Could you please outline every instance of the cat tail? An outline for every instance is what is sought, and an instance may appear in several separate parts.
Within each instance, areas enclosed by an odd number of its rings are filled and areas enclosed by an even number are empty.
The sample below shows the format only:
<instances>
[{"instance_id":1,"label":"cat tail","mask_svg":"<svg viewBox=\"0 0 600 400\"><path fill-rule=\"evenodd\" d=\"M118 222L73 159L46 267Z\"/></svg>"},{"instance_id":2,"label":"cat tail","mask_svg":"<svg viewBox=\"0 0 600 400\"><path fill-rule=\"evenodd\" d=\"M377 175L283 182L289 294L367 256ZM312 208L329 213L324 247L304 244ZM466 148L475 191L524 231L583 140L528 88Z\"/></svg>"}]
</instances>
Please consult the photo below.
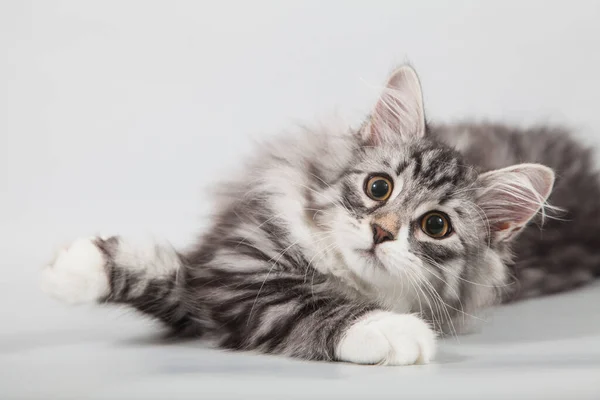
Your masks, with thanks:
<instances>
[{"instance_id":1,"label":"cat tail","mask_svg":"<svg viewBox=\"0 0 600 400\"><path fill-rule=\"evenodd\" d=\"M106 238L94 238L80 239L72 243L68 248L61 250L54 262L43 269L41 285L43 290L52 296L69 303L114 303L128 305L150 316L158 319L180 332L186 332L186 326L191 326L188 314L183 305L183 278L186 261L170 244L150 243L141 245L117 236Z\"/></svg>"},{"instance_id":2,"label":"cat tail","mask_svg":"<svg viewBox=\"0 0 600 400\"><path fill-rule=\"evenodd\" d=\"M559 247L550 251L544 256L521 261L518 261L514 267L513 274L515 281L514 290L506 301L511 301L540 296L565 292L591 283L600 276L600 256L594 251L580 247L571 247L567 249Z\"/></svg>"}]
</instances>

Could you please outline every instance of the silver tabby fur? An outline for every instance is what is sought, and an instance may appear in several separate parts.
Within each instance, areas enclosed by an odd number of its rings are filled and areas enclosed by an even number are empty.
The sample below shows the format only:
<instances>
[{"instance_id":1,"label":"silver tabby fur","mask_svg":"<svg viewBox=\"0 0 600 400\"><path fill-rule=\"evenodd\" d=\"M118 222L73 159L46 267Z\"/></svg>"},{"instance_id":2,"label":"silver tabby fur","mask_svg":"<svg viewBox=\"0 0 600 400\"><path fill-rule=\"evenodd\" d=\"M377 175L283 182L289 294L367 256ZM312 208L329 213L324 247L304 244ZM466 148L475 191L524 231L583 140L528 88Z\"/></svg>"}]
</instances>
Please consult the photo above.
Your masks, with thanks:
<instances>
[{"instance_id":1,"label":"silver tabby fur","mask_svg":"<svg viewBox=\"0 0 600 400\"><path fill-rule=\"evenodd\" d=\"M359 129L324 127L281 138L263 147L246 168L246 172L216 196L218 210L212 226L191 251L180 253L165 245L141 256L123 237L97 238L93 241L105 257L109 288L97 301L127 304L164 322L177 334L211 339L223 348L260 351L316 360L336 360L338 344L351 325L375 310L417 314L438 331L453 333L462 329L482 307L521 297L563 290L589 281L600 272L600 229L595 222L599 211L600 188L589 152L574 142L564 130L539 128L525 132L499 125L426 126L418 81L411 68L403 66L390 77L386 90L367 121ZM445 239L432 239L420 228L419 217L432 210L444 211L450 218L454 232ZM395 183L391 198L381 203L365 195L365 180L374 174L386 174ZM394 240L375 246L371 226L377 220L394 234ZM557 182L545 217L537 211L543 209L555 178L551 170L538 164L545 164L557 172Z\"/></svg>"}]
</instances>

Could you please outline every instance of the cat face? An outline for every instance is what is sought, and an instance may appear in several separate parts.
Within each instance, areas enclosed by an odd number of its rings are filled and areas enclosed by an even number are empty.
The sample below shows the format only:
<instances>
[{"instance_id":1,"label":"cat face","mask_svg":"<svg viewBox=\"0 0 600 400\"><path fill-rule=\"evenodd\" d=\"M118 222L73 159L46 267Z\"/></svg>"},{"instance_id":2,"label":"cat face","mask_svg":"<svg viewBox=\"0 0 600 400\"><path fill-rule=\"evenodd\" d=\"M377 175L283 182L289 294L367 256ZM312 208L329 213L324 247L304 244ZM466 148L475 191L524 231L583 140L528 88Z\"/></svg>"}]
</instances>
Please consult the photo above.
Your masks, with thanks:
<instances>
[{"instance_id":1,"label":"cat face","mask_svg":"<svg viewBox=\"0 0 600 400\"><path fill-rule=\"evenodd\" d=\"M465 291L460 283L469 282L484 288L492 288L504 283L507 276L505 264L509 257L508 244L538 211L550 193L554 178L553 172L544 166L533 164L522 164L499 170L480 173L466 163L458 152L440 143L428 139L418 78L412 69L404 67L393 74L369 121L356 135L356 149L348 166L322 197L331 200L326 211L319 217L321 225L329 229L345 267L364 281L379 287L389 286L401 290L413 290L413 295L428 297L438 296L445 302L460 301Z\"/></svg>"},{"instance_id":2,"label":"cat face","mask_svg":"<svg viewBox=\"0 0 600 400\"><path fill-rule=\"evenodd\" d=\"M486 222L477 208L472 188L476 181L477 173L463 163L459 154L450 149L425 140L412 143L403 143L361 148L357 154L355 166L345 174L336 187L340 206L327 213L332 219L326 223L334 229L338 247L348 267L364 279L381 284L390 283L390 278L416 274L413 278L436 280L434 275L459 274L458 269L486 243L487 231Z\"/></svg>"}]
</instances>

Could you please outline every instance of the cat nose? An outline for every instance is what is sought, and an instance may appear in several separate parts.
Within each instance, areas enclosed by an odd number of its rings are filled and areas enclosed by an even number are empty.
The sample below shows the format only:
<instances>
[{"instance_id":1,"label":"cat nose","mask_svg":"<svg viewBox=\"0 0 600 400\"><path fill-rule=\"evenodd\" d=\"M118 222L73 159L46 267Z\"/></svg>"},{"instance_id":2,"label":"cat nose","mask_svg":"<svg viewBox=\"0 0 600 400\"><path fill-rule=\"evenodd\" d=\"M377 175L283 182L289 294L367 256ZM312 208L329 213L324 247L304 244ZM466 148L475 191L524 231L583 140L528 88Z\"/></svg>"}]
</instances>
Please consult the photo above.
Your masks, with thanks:
<instances>
[{"instance_id":1,"label":"cat nose","mask_svg":"<svg viewBox=\"0 0 600 400\"><path fill-rule=\"evenodd\" d=\"M376 245L389 241L395 240L395 238L393 234L385 229L379 225L375 223L372 224L373 238L374 244Z\"/></svg>"}]
</instances>

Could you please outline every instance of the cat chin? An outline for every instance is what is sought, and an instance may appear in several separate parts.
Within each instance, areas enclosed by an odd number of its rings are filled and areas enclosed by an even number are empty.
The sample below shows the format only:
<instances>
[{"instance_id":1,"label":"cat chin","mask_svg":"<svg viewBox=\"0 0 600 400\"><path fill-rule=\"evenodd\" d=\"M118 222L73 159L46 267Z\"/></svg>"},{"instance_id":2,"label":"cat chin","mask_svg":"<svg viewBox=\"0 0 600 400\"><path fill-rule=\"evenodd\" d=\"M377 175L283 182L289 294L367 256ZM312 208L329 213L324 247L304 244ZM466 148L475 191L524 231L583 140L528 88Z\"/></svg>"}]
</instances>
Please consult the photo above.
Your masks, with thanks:
<instances>
[{"instance_id":1,"label":"cat chin","mask_svg":"<svg viewBox=\"0 0 600 400\"><path fill-rule=\"evenodd\" d=\"M395 284L393 281L401 278L392 275L379 256L371 253L367 250L347 250L342 252L342 256L344 260L345 268L351 271L353 275L362 281L362 287L365 284L372 287L383 287Z\"/></svg>"}]
</instances>

